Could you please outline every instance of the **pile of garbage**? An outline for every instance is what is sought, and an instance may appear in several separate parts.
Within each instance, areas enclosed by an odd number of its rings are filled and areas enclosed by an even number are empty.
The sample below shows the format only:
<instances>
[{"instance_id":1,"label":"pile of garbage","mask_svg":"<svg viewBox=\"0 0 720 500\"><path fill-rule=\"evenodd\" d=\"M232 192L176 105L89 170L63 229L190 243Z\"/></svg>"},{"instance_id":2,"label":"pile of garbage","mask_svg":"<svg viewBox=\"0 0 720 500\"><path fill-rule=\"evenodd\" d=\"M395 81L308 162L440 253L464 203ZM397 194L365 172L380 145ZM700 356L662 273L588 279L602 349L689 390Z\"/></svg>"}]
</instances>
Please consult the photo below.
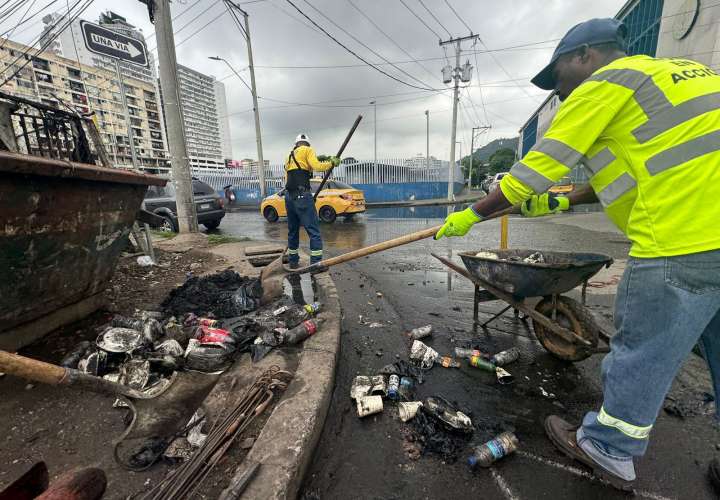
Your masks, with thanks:
<instances>
[{"instance_id":1,"label":"pile of garbage","mask_svg":"<svg viewBox=\"0 0 720 500\"><path fill-rule=\"evenodd\" d=\"M426 339L432 335L432 324L409 331L407 335L411 343L409 361L401 360L384 367L376 374L356 376L351 386L350 396L357 404L357 414L361 418L382 413L386 403L396 406L401 422L409 422L410 427L405 436L405 448L411 459L418 459L423 453L432 452L440 455L446 460L455 460L459 452L467 448L475 431L470 412L462 407L439 396L428 397L418 401L415 396L416 384L422 384L426 372L437 365L447 368L461 368L465 359L469 367L477 368L494 374L498 383L504 385L514 382L514 377L503 367L517 360L520 353L516 347L491 355L472 348L455 347L453 356L443 356L419 339ZM497 460L515 451L519 444L517 437L511 432L503 432L490 441L474 448L468 460L468 465L488 467Z\"/></svg>"}]
</instances>

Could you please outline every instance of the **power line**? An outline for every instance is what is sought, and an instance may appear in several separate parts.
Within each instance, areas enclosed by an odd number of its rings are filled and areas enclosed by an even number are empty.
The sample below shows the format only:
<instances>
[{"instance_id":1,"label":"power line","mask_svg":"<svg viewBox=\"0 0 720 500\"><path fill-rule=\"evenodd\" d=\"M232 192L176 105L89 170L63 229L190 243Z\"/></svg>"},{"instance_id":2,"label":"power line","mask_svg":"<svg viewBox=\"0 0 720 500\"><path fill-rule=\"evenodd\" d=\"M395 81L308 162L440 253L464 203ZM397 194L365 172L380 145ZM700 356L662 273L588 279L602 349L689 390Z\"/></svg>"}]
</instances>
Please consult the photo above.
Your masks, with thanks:
<instances>
[{"instance_id":1,"label":"power line","mask_svg":"<svg viewBox=\"0 0 720 500\"><path fill-rule=\"evenodd\" d=\"M218 0L211 4L191 20L178 29L173 31L174 36L178 35L190 25L192 24L216 5L222 2ZM205 25L205 26L188 37L189 38L193 36L206 27L209 23ZM155 46L149 49L149 51L157 51L157 44ZM187 9L177 16L178 17L189 9ZM212 22L217 19L220 16L218 16L211 21ZM186 40L184 39L179 43L182 43ZM222 15L225 11L223 10L220 15ZM152 35L147 38L152 38ZM179 45L178 43L176 47Z\"/></svg>"},{"instance_id":2,"label":"power line","mask_svg":"<svg viewBox=\"0 0 720 500\"><path fill-rule=\"evenodd\" d=\"M480 68L478 60L477 54L474 54L474 58L476 65L476 70L478 78L478 85L481 104L483 110L483 114L485 119L485 124L489 125L490 122L488 118L487 113L485 106L484 98L482 90L482 86L480 80ZM469 89L468 92L469 94Z\"/></svg>"},{"instance_id":3,"label":"power line","mask_svg":"<svg viewBox=\"0 0 720 500\"><path fill-rule=\"evenodd\" d=\"M352 0L347 0L350 5L367 20L381 33L399 49L407 56L409 57L427 73L433 77L437 76L428 69L428 68L418 61L392 38L375 23L363 10L359 8L354 4Z\"/></svg>"},{"instance_id":4,"label":"power line","mask_svg":"<svg viewBox=\"0 0 720 500\"><path fill-rule=\"evenodd\" d=\"M406 4L404 0L399 0L404 7L415 17L432 33L440 40L442 37L429 26L425 21Z\"/></svg>"},{"instance_id":5,"label":"power line","mask_svg":"<svg viewBox=\"0 0 720 500\"><path fill-rule=\"evenodd\" d=\"M413 88L417 88L422 90L435 91L440 89L427 88L419 87L404 81L388 73L365 59L349 48L328 32L326 31L293 3L292 0L286 0L292 6L304 17L324 33L328 37L358 59L365 63L380 73L402 84Z\"/></svg>"},{"instance_id":6,"label":"power line","mask_svg":"<svg viewBox=\"0 0 720 500\"><path fill-rule=\"evenodd\" d=\"M0 44L0 48L3 48L9 38L13 34L17 27L21 25L25 22L25 18L29 12L36 2L36 0L32 0L29 7L26 10L20 20L18 24L15 25L7 36L7 38L1 43Z\"/></svg>"},{"instance_id":7,"label":"power line","mask_svg":"<svg viewBox=\"0 0 720 500\"><path fill-rule=\"evenodd\" d=\"M374 50L366 44L350 33L318 9L308 0L304 0L309 6L345 34L367 49L376 56L392 66L403 74L422 85L429 87L427 83L423 82L401 68L393 64L386 58Z\"/></svg>"},{"instance_id":8,"label":"power line","mask_svg":"<svg viewBox=\"0 0 720 500\"><path fill-rule=\"evenodd\" d=\"M424 3L422 0L418 0L418 1L425 9L430 15L442 28L448 35L451 39L453 35L447 30L447 29Z\"/></svg>"},{"instance_id":9,"label":"power line","mask_svg":"<svg viewBox=\"0 0 720 500\"><path fill-rule=\"evenodd\" d=\"M223 11L216 16L200 28L187 37L175 45L176 48L183 44L192 38L205 29L211 24L213 23L226 13Z\"/></svg>"},{"instance_id":10,"label":"power line","mask_svg":"<svg viewBox=\"0 0 720 500\"><path fill-rule=\"evenodd\" d=\"M504 66L496 56L493 52L489 52L491 56L495 62L506 75L509 79L513 79L513 78ZM526 95L530 96L529 92L522 86L518 85L515 85L522 90ZM489 49L482 39L483 38L479 38L480 43L489 51Z\"/></svg>"},{"instance_id":11,"label":"power line","mask_svg":"<svg viewBox=\"0 0 720 500\"><path fill-rule=\"evenodd\" d=\"M468 30L472 35L472 30L465 22L449 2L448 0L444 0L446 4L458 19Z\"/></svg>"}]
</instances>

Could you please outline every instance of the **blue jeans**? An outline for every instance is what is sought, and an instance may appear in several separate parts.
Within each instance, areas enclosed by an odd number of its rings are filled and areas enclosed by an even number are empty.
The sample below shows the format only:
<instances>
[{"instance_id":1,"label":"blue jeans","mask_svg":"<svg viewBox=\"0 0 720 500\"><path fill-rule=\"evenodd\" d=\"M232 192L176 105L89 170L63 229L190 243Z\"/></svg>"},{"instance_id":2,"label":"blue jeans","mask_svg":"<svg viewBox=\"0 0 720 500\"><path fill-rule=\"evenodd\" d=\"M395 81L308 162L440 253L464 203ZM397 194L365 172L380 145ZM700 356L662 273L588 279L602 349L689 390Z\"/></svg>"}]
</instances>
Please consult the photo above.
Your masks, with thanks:
<instances>
[{"instance_id":1,"label":"blue jeans","mask_svg":"<svg viewBox=\"0 0 720 500\"><path fill-rule=\"evenodd\" d=\"M301 226L305 228L310 240L311 258L311 264L322 260L322 253L323 247L317 214L312 193L307 191L301 193L295 198L287 191L285 195L285 200L287 212L288 228L288 256L290 264L297 264L299 261L299 231Z\"/></svg>"},{"instance_id":2,"label":"blue jeans","mask_svg":"<svg viewBox=\"0 0 720 500\"><path fill-rule=\"evenodd\" d=\"M644 259L630 258L618 289L615 307L615 324L617 332L611 341L611 351L602 361L603 405L599 411L586 414L578 434L578 443L596 462L626 479L634 479L633 456L642 456L647 448L650 432L677 372L695 344L699 341L710 369L717 403L720 399L720 250L706 252L666 258Z\"/></svg>"}]
</instances>

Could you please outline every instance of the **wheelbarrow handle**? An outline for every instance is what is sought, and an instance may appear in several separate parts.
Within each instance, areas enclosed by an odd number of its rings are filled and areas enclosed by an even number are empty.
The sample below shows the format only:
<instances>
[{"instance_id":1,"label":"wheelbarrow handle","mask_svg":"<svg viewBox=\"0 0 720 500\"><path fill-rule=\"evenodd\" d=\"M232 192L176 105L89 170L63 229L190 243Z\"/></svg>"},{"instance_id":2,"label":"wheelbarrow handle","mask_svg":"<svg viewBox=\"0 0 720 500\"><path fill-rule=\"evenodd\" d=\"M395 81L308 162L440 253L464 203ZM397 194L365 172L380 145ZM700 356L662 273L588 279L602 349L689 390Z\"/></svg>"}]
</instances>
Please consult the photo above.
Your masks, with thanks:
<instances>
[{"instance_id":1,"label":"wheelbarrow handle","mask_svg":"<svg viewBox=\"0 0 720 500\"><path fill-rule=\"evenodd\" d=\"M56 365L0 350L0 371L15 376L44 384L72 386L76 388L103 394L116 395L125 395L131 397L143 397L138 392L126 386L98 377L84 373L78 370L66 368Z\"/></svg>"}]
</instances>

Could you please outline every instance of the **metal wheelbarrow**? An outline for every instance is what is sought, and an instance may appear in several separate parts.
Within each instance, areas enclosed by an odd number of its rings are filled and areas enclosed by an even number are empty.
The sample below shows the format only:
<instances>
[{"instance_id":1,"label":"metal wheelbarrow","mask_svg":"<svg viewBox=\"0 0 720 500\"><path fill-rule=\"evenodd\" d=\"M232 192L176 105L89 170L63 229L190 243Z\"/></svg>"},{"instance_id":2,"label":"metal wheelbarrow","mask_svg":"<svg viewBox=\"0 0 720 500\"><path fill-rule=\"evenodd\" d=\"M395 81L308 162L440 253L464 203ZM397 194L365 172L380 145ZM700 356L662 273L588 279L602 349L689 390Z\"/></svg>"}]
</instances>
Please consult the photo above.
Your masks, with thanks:
<instances>
[{"instance_id":1,"label":"metal wheelbarrow","mask_svg":"<svg viewBox=\"0 0 720 500\"><path fill-rule=\"evenodd\" d=\"M532 319L534 333L543 347L558 358L569 361L580 361L595 353L608 352L610 348L599 345L599 340L609 343L610 335L599 326L588 308L584 306L585 286L588 280L604 267L609 267L614 260L605 254L542 251L545 263L523 263L523 259L538 251L523 249L493 250L481 250L497 255L497 259L476 255L479 251L459 253L466 269L451 260L433 253L432 255L451 269L464 276L475 284L475 321L477 322L478 301L501 300L510 305L481 325L485 326L511 308L521 312ZM583 303L562 295L583 283ZM533 308L525 299L542 298Z\"/></svg>"}]
</instances>

